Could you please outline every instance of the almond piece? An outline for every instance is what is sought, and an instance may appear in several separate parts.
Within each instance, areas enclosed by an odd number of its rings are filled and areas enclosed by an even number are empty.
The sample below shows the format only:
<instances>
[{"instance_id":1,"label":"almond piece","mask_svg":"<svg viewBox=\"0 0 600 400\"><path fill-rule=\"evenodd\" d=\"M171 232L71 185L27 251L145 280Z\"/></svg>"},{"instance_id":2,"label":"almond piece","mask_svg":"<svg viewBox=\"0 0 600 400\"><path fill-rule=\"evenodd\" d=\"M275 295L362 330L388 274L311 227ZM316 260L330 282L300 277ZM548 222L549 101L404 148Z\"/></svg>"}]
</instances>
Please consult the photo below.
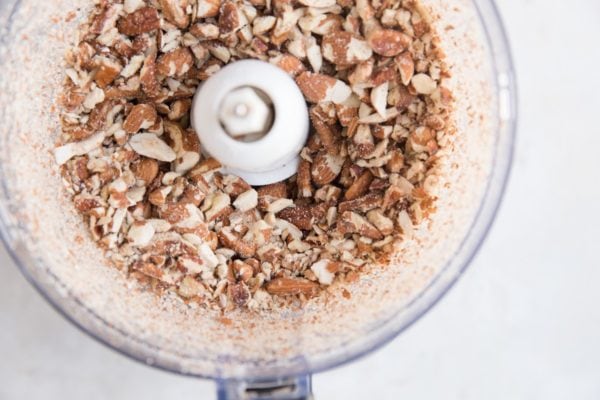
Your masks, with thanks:
<instances>
[{"instance_id":1,"label":"almond piece","mask_svg":"<svg viewBox=\"0 0 600 400\"><path fill-rule=\"evenodd\" d=\"M157 71L163 75L170 77L180 77L189 71L193 64L193 56L188 48L179 48L162 55L157 62Z\"/></svg>"},{"instance_id":2,"label":"almond piece","mask_svg":"<svg viewBox=\"0 0 600 400\"><path fill-rule=\"evenodd\" d=\"M141 8L145 5L145 1L143 0L125 0L124 3L123 10L127 13L129 14Z\"/></svg>"},{"instance_id":3,"label":"almond piece","mask_svg":"<svg viewBox=\"0 0 600 400\"><path fill-rule=\"evenodd\" d=\"M306 198L311 197L313 191L311 181L311 165L307 160L301 159L298 169L297 177L298 191L298 196Z\"/></svg>"},{"instance_id":4,"label":"almond piece","mask_svg":"<svg viewBox=\"0 0 600 400\"><path fill-rule=\"evenodd\" d=\"M282 69L287 73L294 77L300 74L305 71L304 64L297 58L289 54L283 54L278 56L271 59L270 62L275 65Z\"/></svg>"},{"instance_id":5,"label":"almond piece","mask_svg":"<svg viewBox=\"0 0 600 400\"><path fill-rule=\"evenodd\" d=\"M182 29L186 28L189 24L189 18L187 14L185 9L187 4L187 0L159 0L161 7L166 19L173 24L179 28Z\"/></svg>"},{"instance_id":6,"label":"almond piece","mask_svg":"<svg viewBox=\"0 0 600 400\"><path fill-rule=\"evenodd\" d=\"M119 75L122 69L122 65L118 61L105 57L100 56L95 58L94 61L97 66L96 72L94 76L94 80L99 88L104 88L113 82Z\"/></svg>"},{"instance_id":7,"label":"almond piece","mask_svg":"<svg viewBox=\"0 0 600 400\"><path fill-rule=\"evenodd\" d=\"M338 263L327 259L322 259L313 264L310 268L317 278L320 284L325 285L331 285L335 277L335 273L338 269Z\"/></svg>"},{"instance_id":8,"label":"almond piece","mask_svg":"<svg viewBox=\"0 0 600 400\"><path fill-rule=\"evenodd\" d=\"M437 88L437 84L430 76L426 74L421 73L413 76L411 80L411 83L417 93L427 95L431 95Z\"/></svg>"},{"instance_id":9,"label":"almond piece","mask_svg":"<svg viewBox=\"0 0 600 400\"><path fill-rule=\"evenodd\" d=\"M307 100L312 103L315 103L331 101L337 104L343 103L352 93L350 87L343 82L327 75L309 72L305 72L296 77L296 82Z\"/></svg>"},{"instance_id":10,"label":"almond piece","mask_svg":"<svg viewBox=\"0 0 600 400\"><path fill-rule=\"evenodd\" d=\"M371 94L370 96L372 105L375 109L379 115L385 118L387 114L387 101L388 95L389 81L385 81L385 82L371 90Z\"/></svg>"},{"instance_id":11,"label":"almond piece","mask_svg":"<svg viewBox=\"0 0 600 400\"><path fill-rule=\"evenodd\" d=\"M365 213L370 210L382 206L383 196L379 193L371 193L353 200L344 201L339 204L339 212L343 213L347 211L359 211Z\"/></svg>"},{"instance_id":12,"label":"almond piece","mask_svg":"<svg viewBox=\"0 0 600 400\"><path fill-rule=\"evenodd\" d=\"M305 279L291 278L276 278L265 285L265 289L269 294L282 296L302 294L306 296L315 296L318 292L318 284Z\"/></svg>"},{"instance_id":13,"label":"almond piece","mask_svg":"<svg viewBox=\"0 0 600 400\"><path fill-rule=\"evenodd\" d=\"M278 183L272 184L260 187L257 191L259 198L263 197L282 198L287 197L287 186L283 181Z\"/></svg>"},{"instance_id":14,"label":"almond piece","mask_svg":"<svg viewBox=\"0 0 600 400\"><path fill-rule=\"evenodd\" d=\"M334 127L329 125L325 122L326 116L323 115L323 111L320 106L316 106L311 108L310 113L310 119L315 130L319 136L322 144L325 148L330 154L337 154L339 150L339 146L338 139L339 133L334 131Z\"/></svg>"},{"instance_id":15,"label":"almond piece","mask_svg":"<svg viewBox=\"0 0 600 400\"><path fill-rule=\"evenodd\" d=\"M154 134L146 133L141 133L131 137L129 144L135 152L141 155L161 161L168 162L173 162L176 158L176 154L168 145Z\"/></svg>"},{"instance_id":16,"label":"almond piece","mask_svg":"<svg viewBox=\"0 0 600 400\"><path fill-rule=\"evenodd\" d=\"M167 116L168 120L174 121L179 120L188 114L189 110L190 110L192 101L189 99L183 99L181 100L177 100L171 104L170 110Z\"/></svg>"},{"instance_id":17,"label":"almond piece","mask_svg":"<svg viewBox=\"0 0 600 400\"><path fill-rule=\"evenodd\" d=\"M347 234L357 233L361 235L375 240L379 240L383 238L382 234L369 222L362 216L354 212L347 211L342 214L337 223L337 228L340 233Z\"/></svg>"},{"instance_id":18,"label":"almond piece","mask_svg":"<svg viewBox=\"0 0 600 400\"><path fill-rule=\"evenodd\" d=\"M134 134L143 129L147 129L153 126L157 118L157 113L155 109L152 105L148 104L138 104L133 107L125 120L123 124L123 130L127 133Z\"/></svg>"},{"instance_id":19,"label":"almond piece","mask_svg":"<svg viewBox=\"0 0 600 400\"><path fill-rule=\"evenodd\" d=\"M207 18L214 17L218 15L221 4L221 0L198 0L197 10L196 14L197 18Z\"/></svg>"},{"instance_id":20,"label":"almond piece","mask_svg":"<svg viewBox=\"0 0 600 400\"><path fill-rule=\"evenodd\" d=\"M324 58L333 63L340 66L349 66L370 59L372 55L372 50L367 42L357 37L349 32L340 31L329 34L323 37L322 44L322 53Z\"/></svg>"},{"instance_id":21,"label":"almond piece","mask_svg":"<svg viewBox=\"0 0 600 400\"><path fill-rule=\"evenodd\" d=\"M375 209L367 212L367 220L371 223L380 231L382 235L386 236L392 234L394 229L394 223L390 218L386 217L384 213L379 209Z\"/></svg>"},{"instance_id":22,"label":"almond piece","mask_svg":"<svg viewBox=\"0 0 600 400\"><path fill-rule=\"evenodd\" d=\"M144 247L150 243L155 233L155 230L152 224L147 222L145 223L134 223L130 228L127 234L127 238L131 245L138 247Z\"/></svg>"},{"instance_id":23,"label":"almond piece","mask_svg":"<svg viewBox=\"0 0 600 400\"><path fill-rule=\"evenodd\" d=\"M131 164L131 169L136 179L144 181L147 186L155 179L158 174L159 168L158 163L156 160L149 158L143 158Z\"/></svg>"},{"instance_id":24,"label":"almond piece","mask_svg":"<svg viewBox=\"0 0 600 400\"><path fill-rule=\"evenodd\" d=\"M399 31L391 29L376 29L367 34L367 40L373 51L378 54L387 57L394 57L407 49L411 43L411 37Z\"/></svg>"},{"instance_id":25,"label":"almond piece","mask_svg":"<svg viewBox=\"0 0 600 400\"><path fill-rule=\"evenodd\" d=\"M222 192L218 192L213 195L211 205L209 209L205 213L207 221L212 221L222 217L229 212L230 208L231 201L230 197L226 194Z\"/></svg>"},{"instance_id":26,"label":"almond piece","mask_svg":"<svg viewBox=\"0 0 600 400\"><path fill-rule=\"evenodd\" d=\"M152 52L144 59L143 65L140 71L140 82L142 89L144 93L151 97L157 96L160 92L160 86L156 76L156 54Z\"/></svg>"},{"instance_id":27,"label":"almond piece","mask_svg":"<svg viewBox=\"0 0 600 400\"><path fill-rule=\"evenodd\" d=\"M299 3L303 5L308 7L321 8L331 7L335 5L336 5L336 0L298 0Z\"/></svg>"},{"instance_id":28,"label":"almond piece","mask_svg":"<svg viewBox=\"0 0 600 400\"><path fill-rule=\"evenodd\" d=\"M247 286L244 282L233 284L228 284L228 295L232 302L238 307L242 307L246 305L250 299L251 295L250 291Z\"/></svg>"},{"instance_id":29,"label":"almond piece","mask_svg":"<svg viewBox=\"0 0 600 400\"><path fill-rule=\"evenodd\" d=\"M133 36L139 35L143 33L150 32L159 28L160 26L160 18L156 9L152 7L144 7L119 19L117 24L119 32L126 35Z\"/></svg>"},{"instance_id":30,"label":"almond piece","mask_svg":"<svg viewBox=\"0 0 600 400\"><path fill-rule=\"evenodd\" d=\"M344 158L339 156L330 154L326 152L319 152L315 158L311 168L311 176L316 185L322 186L331 183L340 173L344 162Z\"/></svg>"},{"instance_id":31,"label":"almond piece","mask_svg":"<svg viewBox=\"0 0 600 400\"><path fill-rule=\"evenodd\" d=\"M365 194L369 189L370 184L373 180L373 175L369 170L365 170L354 182L347 190L344 196L345 200L354 200Z\"/></svg>"},{"instance_id":32,"label":"almond piece","mask_svg":"<svg viewBox=\"0 0 600 400\"><path fill-rule=\"evenodd\" d=\"M413 76L415 67L413 59L409 52L404 52L396 57L394 61L399 71L402 83L406 86L409 85Z\"/></svg>"},{"instance_id":33,"label":"almond piece","mask_svg":"<svg viewBox=\"0 0 600 400\"><path fill-rule=\"evenodd\" d=\"M235 208L243 212L245 212L253 209L257 206L258 202L258 194L256 190L251 189L239 195L236 199L233 204Z\"/></svg>"},{"instance_id":34,"label":"almond piece","mask_svg":"<svg viewBox=\"0 0 600 400\"><path fill-rule=\"evenodd\" d=\"M235 3L231 1L226 1L221 7L219 16L218 21L219 28L221 34L228 34L237 31L243 27L247 22L246 18L239 7Z\"/></svg>"},{"instance_id":35,"label":"almond piece","mask_svg":"<svg viewBox=\"0 0 600 400\"><path fill-rule=\"evenodd\" d=\"M302 206L298 205L294 207L287 208L277 213L277 217L291 223L300 229L308 231L312 229L314 223L324 218L327 211L327 206L324 202L320 204L311 206Z\"/></svg>"},{"instance_id":36,"label":"almond piece","mask_svg":"<svg viewBox=\"0 0 600 400\"><path fill-rule=\"evenodd\" d=\"M230 227L224 227L218 234L218 238L220 243L224 246L233 250L243 258L248 258L253 257L256 252L256 245L249 243L245 242L232 231Z\"/></svg>"}]
</instances>

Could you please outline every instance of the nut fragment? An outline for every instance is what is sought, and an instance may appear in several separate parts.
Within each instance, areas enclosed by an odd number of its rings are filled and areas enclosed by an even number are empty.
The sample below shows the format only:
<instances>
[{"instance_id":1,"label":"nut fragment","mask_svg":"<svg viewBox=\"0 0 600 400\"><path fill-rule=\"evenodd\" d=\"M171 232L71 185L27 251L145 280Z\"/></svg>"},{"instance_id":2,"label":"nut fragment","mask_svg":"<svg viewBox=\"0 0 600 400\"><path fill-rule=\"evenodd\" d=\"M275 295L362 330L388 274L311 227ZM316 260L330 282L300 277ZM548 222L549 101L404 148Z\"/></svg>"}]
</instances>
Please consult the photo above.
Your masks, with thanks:
<instances>
[{"instance_id":1,"label":"nut fragment","mask_svg":"<svg viewBox=\"0 0 600 400\"><path fill-rule=\"evenodd\" d=\"M407 35L399 31L390 29L377 29L368 34L367 35L367 40L373 51L381 56L391 57L395 56L406 50L411 45L411 38Z\"/></svg>"},{"instance_id":2,"label":"nut fragment","mask_svg":"<svg viewBox=\"0 0 600 400\"><path fill-rule=\"evenodd\" d=\"M236 209L244 212L252 209L256 207L258 203L258 194L255 189L251 189L239 195L236 199L233 204Z\"/></svg>"},{"instance_id":3,"label":"nut fragment","mask_svg":"<svg viewBox=\"0 0 600 400\"><path fill-rule=\"evenodd\" d=\"M322 259L312 265L311 269L318 279L320 284L325 285L331 285L333 282L335 276L335 272L337 272L337 267L336 263L330 260L326 259Z\"/></svg>"},{"instance_id":4,"label":"nut fragment","mask_svg":"<svg viewBox=\"0 0 600 400\"><path fill-rule=\"evenodd\" d=\"M170 162L174 161L176 158L175 152L163 141L153 134L147 133L141 133L131 137L129 143L135 152L141 155L161 161Z\"/></svg>"},{"instance_id":5,"label":"nut fragment","mask_svg":"<svg viewBox=\"0 0 600 400\"><path fill-rule=\"evenodd\" d=\"M370 223L362 216L352 211L347 211L342 214L338 221L337 227L340 233L345 234L357 233L361 235L375 240L379 240L383 238L382 234Z\"/></svg>"},{"instance_id":6,"label":"nut fragment","mask_svg":"<svg viewBox=\"0 0 600 400\"><path fill-rule=\"evenodd\" d=\"M296 81L299 87L308 101L314 103L325 102L330 101L337 104L343 103L351 94L351 90L350 87L341 81L326 75L308 72L304 72L298 76Z\"/></svg>"},{"instance_id":7,"label":"nut fragment","mask_svg":"<svg viewBox=\"0 0 600 400\"><path fill-rule=\"evenodd\" d=\"M178 77L183 75L189 71L193 64L193 57L190 51L186 48L179 48L163 55L157 60L157 71L162 74L169 77L177 76Z\"/></svg>"},{"instance_id":8,"label":"nut fragment","mask_svg":"<svg viewBox=\"0 0 600 400\"><path fill-rule=\"evenodd\" d=\"M151 183L156 177L158 175L159 167L157 161L153 159L149 158L142 158L142 159L132 164L131 169L137 179L144 181L147 184Z\"/></svg>"},{"instance_id":9,"label":"nut fragment","mask_svg":"<svg viewBox=\"0 0 600 400\"><path fill-rule=\"evenodd\" d=\"M152 31L158 29L160 26L160 20L157 9L151 7L144 7L122 18L118 22L118 28L119 32L126 35L133 36Z\"/></svg>"},{"instance_id":10,"label":"nut fragment","mask_svg":"<svg viewBox=\"0 0 600 400\"><path fill-rule=\"evenodd\" d=\"M333 32L323 38L322 45L322 52L325 59L337 65L346 66L368 60L372 55L372 50L368 43L349 32Z\"/></svg>"},{"instance_id":11,"label":"nut fragment","mask_svg":"<svg viewBox=\"0 0 600 400\"><path fill-rule=\"evenodd\" d=\"M146 104L139 104L134 106L129 114L123 124L123 128L127 133L132 134L137 133L139 130L151 128L155 123L157 117L157 113L155 109L152 105Z\"/></svg>"},{"instance_id":12,"label":"nut fragment","mask_svg":"<svg viewBox=\"0 0 600 400\"><path fill-rule=\"evenodd\" d=\"M326 152L321 152L316 156L311 168L311 175L315 184L322 186L331 183L340 173L344 162L344 158L340 156L330 154Z\"/></svg>"},{"instance_id":13,"label":"nut fragment","mask_svg":"<svg viewBox=\"0 0 600 400\"><path fill-rule=\"evenodd\" d=\"M304 279L286 278L276 278L269 282L265 287L268 293L281 296L302 294L308 296L312 296L316 295L318 288L318 284Z\"/></svg>"},{"instance_id":14,"label":"nut fragment","mask_svg":"<svg viewBox=\"0 0 600 400\"><path fill-rule=\"evenodd\" d=\"M161 6L167 20L177 26L177 27L182 29L187 27L189 23L189 19L187 14L185 8L187 4L187 0L158 0Z\"/></svg>"},{"instance_id":15,"label":"nut fragment","mask_svg":"<svg viewBox=\"0 0 600 400\"><path fill-rule=\"evenodd\" d=\"M197 11L197 18L208 18L217 16L221 5L221 0L198 0Z\"/></svg>"},{"instance_id":16,"label":"nut fragment","mask_svg":"<svg viewBox=\"0 0 600 400\"><path fill-rule=\"evenodd\" d=\"M433 93L436 89L437 85L433 79L429 76L425 74L421 73L413 76L411 80L412 85L419 94L429 95Z\"/></svg>"}]
</instances>

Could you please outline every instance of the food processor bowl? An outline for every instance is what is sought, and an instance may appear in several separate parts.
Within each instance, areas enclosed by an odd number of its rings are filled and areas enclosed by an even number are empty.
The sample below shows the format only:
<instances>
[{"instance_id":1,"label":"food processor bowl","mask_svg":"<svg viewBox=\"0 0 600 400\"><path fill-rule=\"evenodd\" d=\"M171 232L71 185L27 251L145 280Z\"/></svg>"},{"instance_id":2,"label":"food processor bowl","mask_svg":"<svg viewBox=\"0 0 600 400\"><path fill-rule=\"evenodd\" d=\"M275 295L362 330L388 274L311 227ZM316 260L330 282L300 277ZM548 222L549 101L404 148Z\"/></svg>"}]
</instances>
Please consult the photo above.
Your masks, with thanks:
<instances>
[{"instance_id":1,"label":"food processor bowl","mask_svg":"<svg viewBox=\"0 0 600 400\"><path fill-rule=\"evenodd\" d=\"M436 178L429 181L430 189L437 197L437 211L415 228L413 236L399 244L391 261L385 265L373 265L360 272L357 282L333 285L324 293L301 307L255 312L239 310L225 314L188 305L170 293L160 297L143 289L107 262L103 252L95 245L71 202L52 153L60 134L58 97L64 77L64 54L76 40L77 27L87 16L93 4L92 0L4 1L0 11L0 121L0 232L7 248L28 280L66 317L90 335L118 351L140 361L166 370L220 381L220 397L265 396L277 385L290 390L268 395L300 399L310 391L309 375L354 360L391 340L436 303L465 269L484 239L498 208L510 168L515 128L515 84L508 46L495 6L491 0L424 0L420 1L441 39L440 45L446 55L451 77L445 83L455 98L452 120L456 130L444 137Z\"/></svg>"}]
</instances>

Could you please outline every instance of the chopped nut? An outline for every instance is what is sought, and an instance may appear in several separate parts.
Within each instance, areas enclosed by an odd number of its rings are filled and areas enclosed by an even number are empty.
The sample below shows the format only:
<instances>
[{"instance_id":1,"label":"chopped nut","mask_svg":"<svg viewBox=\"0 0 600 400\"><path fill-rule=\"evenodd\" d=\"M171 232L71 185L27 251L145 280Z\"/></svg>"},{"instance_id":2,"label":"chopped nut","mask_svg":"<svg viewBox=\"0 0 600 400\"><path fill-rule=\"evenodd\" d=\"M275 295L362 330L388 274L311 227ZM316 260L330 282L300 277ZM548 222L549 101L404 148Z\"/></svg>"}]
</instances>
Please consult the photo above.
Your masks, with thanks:
<instances>
[{"instance_id":1,"label":"chopped nut","mask_svg":"<svg viewBox=\"0 0 600 400\"><path fill-rule=\"evenodd\" d=\"M269 282L265 287L268 293L281 296L303 294L307 296L312 296L316 295L318 288L318 284L304 279L284 278L276 278Z\"/></svg>"},{"instance_id":2,"label":"chopped nut","mask_svg":"<svg viewBox=\"0 0 600 400\"><path fill-rule=\"evenodd\" d=\"M405 52L395 57L395 62L398 67L401 79L403 84L407 86L409 85L413 76L414 72L414 62L409 52Z\"/></svg>"},{"instance_id":3,"label":"chopped nut","mask_svg":"<svg viewBox=\"0 0 600 400\"><path fill-rule=\"evenodd\" d=\"M186 48L179 48L163 55L157 60L157 71L162 74L169 77L177 76L178 77L183 75L189 71L193 64L193 57L190 51Z\"/></svg>"},{"instance_id":4,"label":"chopped nut","mask_svg":"<svg viewBox=\"0 0 600 400\"><path fill-rule=\"evenodd\" d=\"M179 28L183 29L187 27L189 23L189 19L187 14L185 8L187 4L187 0L158 0L161 6L167 20L175 25Z\"/></svg>"},{"instance_id":5,"label":"chopped nut","mask_svg":"<svg viewBox=\"0 0 600 400\"><path fill-rule=\"evenodd\" d=\"M155 109L152 105L146 104L139 104L134 106L129 114L123 124L123 128L126 133L132 134L137 133L139 130L151 128L155 123L157 117L157 113Z\"/></svg>"},{"instance_id":6,"label":"chopped nut","mask_svg":"<svg viewBox=\"0 0 600 400\"><path fill-rule=\"evenodd\" d=\"M248 211L254 208L258 205L258 194L255 189L251 189L239 195L236 199L233 204L235 208L243 212Z\"/></svg>"},{"instance_id":7,"label":"chopped nut","mask_svg":"<svg viewBox=\"0 0 600 400\"><path fill-rule=\"evenodd\" d=\"M349 32L334 32L328 35L324 36L322 43L322 48L323 56L329 61L337 65L344 66L355 64L370 59L372 55L372 50L368 43Z\"/></svg>"},{"instance_id":8,"label":"chopped nut","mask_svg":"<svg viewBox=\"0 0 600 400\"><path fill-rule=\"evenodd\" d=\"M149 158L143 158L138 161L132 164L131 169L137 179L144 181L146 184L150 184L154 180L158 174L159 168L157 161L153 159Z\"/></svg>"},{"instance_id":9,"label":"chopped nut","mask_svg":"<svg viewBox=\"0 0 600 400\"><path fill-rule=\"evenodd\" d=\"M320 284L325 285L331 285L333 282L335 276L335 272L337 272L338 267L335 263L330 260L326 259L322 259L312 265L311 269L319 281Z\"/></svg>"},{"instance_id":10,"label":"chopped nut","mask_svg":"<svg viewBox=\"0 0 600 400\"><path fill-rule=\"evenodd\" d=\"M345 200L354 200L365 194L369 189L370 184L373 180L373 175L369 170L365 170L354 182L347 190L344 196Z\"/></svg>"},{"instance_id":11,"label":"chopped nut","mask_svg":"<svg viewBox=\"0 0 600 400\"><path fill-rule=\"evenodd\" d=\"M148 223L139 223L131 226L127 235L127 237L131 244L134 246L142 247L148 245L152 239L155 233L155 230L152 224Z\"/></svg>"},{"instance_id":12,"label":"chopped nut","mask_svg":"<svg viewBox=\"0 0 600 400\"><path fill-rule=\"evenodd\" d=\"M385 80L385 82L375 88L371 92L371 102L376 111L380 114L379 115L385 118L387 115L387 103L389 82Z\"/></svg>"},{"instance_id":13,"label":"chopped nut","mask_svg":"<svg viewBox=\"0 0 600 400\"><path fill-rule=\"evenodd\" d=\"M221 5L221 0L198 0L197 13L197 18L208 18L217 16Z\"/></svg>"},{"instance_id":14,"label":"chopped nut","mask_svg":"<svg viewBox=\"0 0 600 400\"><path fill-rule=\"evenodd\" d=\"M100 56L95 58L95 62L97 66L97 70L94 79L99 88L105 88L115 80L119 75L122 69L121 63L106 57L102 57Z\"/></svg>"},{"instance_id":15,"label":"chopped nut","mask_svg":"<svg viewBox=\"0 0 600 400\"><path fill-rule=\"evenodd\" d=\"M314 182L320 186L331 183L340 173L345 160L341 157L324 152L321 152L316 156L311 168L311 175Z\"/></svg>"},{"instance_id":16,"label":"chopped nut","mask_svg":"<svg viewBox=\"0 0 600 400\"><path fill-rule=\"evenodd\" d=\"M118 20L118 29L120 33L131 36L138 35L158 29L160 26L160 20L157 9L150 7L144 7Z\"/></svg>"},{"instance_id":17,"label":"chopped nut","mask_svg":"<svg viewBox=\"0 0 600 400\"><path fill-rule=\"evenodd\" d=\"M344 234L357 233L361 235L375 240L379 240L383 238L382 234L370 223L362 216L352 211L345 211L338 220L337 226L340 233Z\"/></svg>"},{"instance_id":18,"label":"chopped nut","mask_svg":"<svg viewBox=\"0 0 600 400\"><path fill-rule=\"evenodd\" d=\"M175 152L163 141L153 134L147 133L141 133L131 137L129 143L135 152L141 155L161 161L170 162L174 161L176 158Z\"/></svg>"},{"instance_id":19,"label":"chopped nut","mask_svg":"<svg viewBox=\"0 0 600 400\"><path fill-rule=\"evenodd\" d=\"M394 229L394 224L392 220L385 216L381 210L376 209L368 212L367 217L368 221L372 223L381 233L381 234L386 236L392 234Z\"/></svg>"},{"instance_id":20,"label":"chopped nut","mask_svg":"<svg viewBox=\"0 0 600 400\"><path fill-rule=\"evenodd\" d=\"M297 83L306 98L310 102L315 103L331 101L337 104L343 103L351 94L351 90L346 84L341 81L326 75L307 72L304 72L297 77Z\"/></svg>"},{"instance_id":21,"label":"chopped nut","mask_svg":"<svg viewBox=\"0 0 600 400\"><path fill-rule=\"evenodd\" d=\"M407 35L399 31L391 29L377 29L368 34L367 35L367 40L373 51L380 55L388 57L393 57L399 54L408 48L411 43L411 38Z\"/></svg>"},{"instance_id":22,"label":"chopped nut","mask_svg":"<svg viewBox=\"0 0 600 400\"><path fill-rule=\"evenodd\" d=\"M227 228L222 229L218 234L219 241L226 247L230 248L245 258L253 257L256 252L256 245L249 243L245 242L240 238L233 233L230 228L226 227Z\"/></svg>"},{"instance_id":23,"label":"chopped nut","mask_svg":"<svg viewBox=\"0 0 600 400\"><path fill-rule=\"evenodd\" d=\"M411 80L411 83L415 90L420 94L429 95L433 93L437 89L437 85L433 79L425 74L421 73L413 76Z\"/></svg>"}]
</instances>

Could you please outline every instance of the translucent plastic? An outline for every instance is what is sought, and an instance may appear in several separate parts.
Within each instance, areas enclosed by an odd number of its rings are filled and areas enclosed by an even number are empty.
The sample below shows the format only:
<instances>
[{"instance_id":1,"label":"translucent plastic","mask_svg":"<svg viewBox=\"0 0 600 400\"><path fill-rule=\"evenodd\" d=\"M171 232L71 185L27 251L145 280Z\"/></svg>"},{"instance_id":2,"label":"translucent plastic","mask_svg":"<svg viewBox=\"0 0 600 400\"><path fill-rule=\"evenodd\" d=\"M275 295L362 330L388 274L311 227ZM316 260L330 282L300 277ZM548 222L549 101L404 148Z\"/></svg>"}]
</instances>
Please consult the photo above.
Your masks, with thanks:
<instances>
[{"instance_id":1,"label":"translucent plastic","mask_svg":"<svg viewBox=\"0 0 600 400\"><path fill-rule=\"evenodd\" d=\"M13 5L4 3L0 16L2 27L0 54L0 234L20 269L41 294L71 321L97 339L131 357L163 369L207 378L261 381L317 372L352 360L385 344L427 311L445 293L469 263L485 237L501 200L511 161L515 124L515 86L509 51L496 10L490 0L422 0L440 37L453 75L447 84L456 98L455 131L441 153L440 174L437 184L438 212L416 230L413 240L402 243L390 265L369 267L358 282L342 287L335 284L327 295L318 297L301 309L254 313L239 311L226 316L186 306L174 296L161 298L143 291L121 273L106 265L102 252L91 242L81 221L70 202L50 153L58 136L56 96L60 86L62 60L80 18L85 16L91 1L63 0L24 0ZM350 300L342 296L342 288L351 292ZM76 18L64 18L73 10Z\"/></svg>"}]
</instances>

